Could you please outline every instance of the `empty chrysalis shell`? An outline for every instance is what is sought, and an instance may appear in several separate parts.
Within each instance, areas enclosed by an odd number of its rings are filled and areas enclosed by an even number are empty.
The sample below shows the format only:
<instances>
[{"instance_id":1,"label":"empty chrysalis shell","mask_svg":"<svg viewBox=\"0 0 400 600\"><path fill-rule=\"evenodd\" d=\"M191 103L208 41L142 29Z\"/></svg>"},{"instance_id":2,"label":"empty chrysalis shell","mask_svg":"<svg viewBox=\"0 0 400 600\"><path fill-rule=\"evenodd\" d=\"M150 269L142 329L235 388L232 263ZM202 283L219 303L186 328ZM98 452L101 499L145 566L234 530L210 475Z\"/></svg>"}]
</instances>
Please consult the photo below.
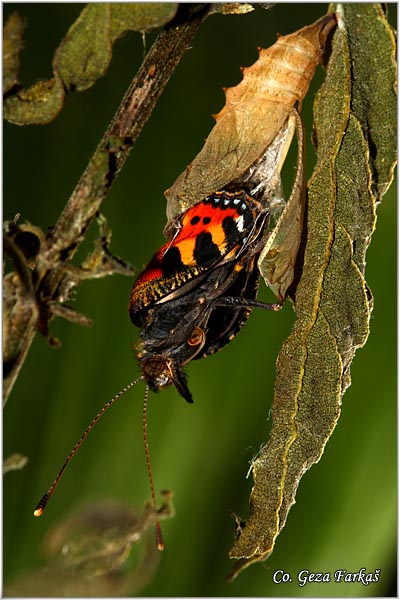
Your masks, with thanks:
<instances>
[{"instance_id":1,"label":"empty chrysalis shell","mask_svg":"<svg viewBox=\"0 0 400 600\"><path fill-rule=\"evenodd\" d=\"M336 23L335 15L328 15L294 33L279 37L276 43L268 49L260 49L258 60L251 66L243 69L243 79L238 85L226 90L226 103L222 110L215 116L216 122L202 149L192 162L165 193L168 202L167 209L168 224L166 229L167 233L171 222L195 203L241 177L262 155L283 127L290 113L295 106L299 109L317 67L323 56L326 39Z\"/></svg>"},{"instance_id":2,"label":"empty chrysalis shell","mask_svg":"<svg viewBox=\"0 0 400 600\"><path fill-rule=\"evenodd\" d=\"M304 208L304 197L303 132L298 114L316 69L323 56L327 37L337 23L334 15L326 15L311 25L288 35L279 37L276 43L268 49L259 49L259 58L252 66L242 69L243 79L238 85L226 90L226 104L215 117L216 123L199 154L166 192L168 222L164 232L168 238L173 234L176 219L195 203L229 185L238 185L252 178L252 183L262 187L262 199L271 206L281 198L280 173L296 128L298 132L298 161L297 174L289 200L259 261L259 268L265 280L282 302L293 278L294 265L301 236Z\"/></svg>"}]
</instances>

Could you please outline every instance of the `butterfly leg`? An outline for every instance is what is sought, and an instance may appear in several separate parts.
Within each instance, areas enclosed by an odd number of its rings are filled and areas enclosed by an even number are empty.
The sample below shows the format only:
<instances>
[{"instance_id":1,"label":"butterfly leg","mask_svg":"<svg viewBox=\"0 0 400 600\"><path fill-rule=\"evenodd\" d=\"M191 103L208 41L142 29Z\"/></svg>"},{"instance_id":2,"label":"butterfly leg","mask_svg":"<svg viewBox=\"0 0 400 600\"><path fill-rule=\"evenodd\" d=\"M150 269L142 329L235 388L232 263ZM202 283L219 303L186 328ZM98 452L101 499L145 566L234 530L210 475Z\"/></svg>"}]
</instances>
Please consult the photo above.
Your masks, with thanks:
<instances>
[{"instance_id":1,"label":"butterfly leg","mask_svg":"<svg viewBox=\"0 0 400 600\"><path fill-rule=\"evenodd\" d=\"M250 299L239 297L222 296L224 297L216 298L213 302L213 308L218 307L241 308L245 307L252 308L260 308L268 310L279 311L284 305L280 303L266 303L254 299Z\"/></svg>"}]
</instances>

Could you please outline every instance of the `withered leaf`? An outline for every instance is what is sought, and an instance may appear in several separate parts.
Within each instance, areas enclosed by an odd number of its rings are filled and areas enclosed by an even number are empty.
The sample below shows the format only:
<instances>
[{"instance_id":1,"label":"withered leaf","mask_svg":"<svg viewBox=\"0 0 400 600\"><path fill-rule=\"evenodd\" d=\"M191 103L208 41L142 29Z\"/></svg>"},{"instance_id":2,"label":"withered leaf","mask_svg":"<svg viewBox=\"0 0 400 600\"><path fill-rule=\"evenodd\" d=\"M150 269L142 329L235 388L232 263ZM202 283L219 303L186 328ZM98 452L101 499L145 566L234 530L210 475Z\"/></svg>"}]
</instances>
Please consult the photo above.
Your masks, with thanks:
<instances>
[{"instance_id":1,"label":"withered leaf","mask_svg":"<svg viewBox=\"0 0 400 600\"><path fill-rule=\"evenodd\" d=\"M110 11L108 3L88 3L76 21L70 28L55 54L53 62L53 69L63 82L67 90L82 91L91 87L96 80L104 74L111 59L112 45L109 37Z\"/></svg>"},{"instance_id":2,"label":"withered leaf","mask_svg":"<svg viewBox=\"0 0 400 600\"><path fill-rule=\"evenodd\" d=\"M367 341L372 304L372 297L364 278L365 256L375 225L375 205L390 182L395 162L395 103L393 99L396 71L393 59L395 48L393 32L385 21L380 5L345 4L338 7L339 26L334 36L326 80L318 94L315 105L315 137L318 148L318 162L308 186L307 242L302 275L296 294L296 322L278 357L275 393L272 409L272 428L269 440L253 463L254 486L250 498L250 517L229 555L239 559L231 572L231 578L253 562L264 560L271 554L277 536L284 526L301 477L319 459L339 417L343 393L350 383L350 364L357 348ZM375 153L371 152L371 133L367 125L372 110L376 121L374 136ZM377 45L386 49L378 69L374 58ZM379 111L375 92L380 89L379 105L386 109ZM375 166L376 156L380 156L380 169Z\"/></svg>"},{"instance_id":3,"label":"withered leaf","mask_svg":"<svg viewBox=\"0 0 400 600\"><path fill-rule=\"evenodd\" d=\"M54 119L61 109L65 98L65 90L62 81L58 75L53 78L48 80L39 81L26 90L21 90L15 94L8 97L4 100L3 110L4 118L10 122L17 125L40 124L45 124Z\"/></svg>"},{"instance_id":4,"label":"withered leaf","mask_svg":"<svg viewBox=\"0 0 400 600\"><path fill-rule=\"evenodd\" d=\"M147 504L140 515L129 506L111 500L94 503L81 509L52 528L47 534L42 545L43 552L49 557L50 565L45 568L23 575L8 587L7 592L9 596L25 597L34 595L40 597L114 597L137 593L154 577L159 563L159 553L155 547L153 537L146 539L145 532L153 525L156 518L167 519L174 516L171 492L163 492L164 503L156 512L151 503ZM132 549L140 543L140 553L135 558L134 565L125 568Z\"/></svg>"},{"instance_id":5,"label":"withered leaf","mask_svg":"<svg viewBox=\"0 0 400 600\"><path fill-rule=\"evenodd\" d=\"M15 86L19 84L19 75L20 53L23 48L23 36L26 26L25 21L18 13L14 12L8 18L3 30L3 94L7 93Z\"/></svg>"},{"instance_id":6,"label":"withered leaf","mask_svg":"<svg viewBox=\"0 0 400 600\"><path fill-rule=\"evenodd\" d=\"M12 388L20 368L24 361L29 350L37 324L39 312L38 307L33 294L26 288L17 273L13 272L6 275L3 281L3 395L5 404L9 392Z\"/></svg>"},{"instance_id":7,"label":"withered leaf","mask_svg":"<svg viewBox=\"0 0 400 600\"><path fill-rule=\"evenodd\" d=\"M112 43L126 32L130 30L145 32L169 22L175 15L178 7L178 3L170 2L155 2L117 3L110 3L110 38Z\"/></svg>"},{"instance_id":8,"label":"withered leaf","mask_svg":"<svg viewBox=\"0 0 400 600\"><path fill-rule=\"evenodd\" d=\"M213 3L210 9L210 14L216 13L227 14L244 14L253 11L254 9L252 5L247 3L228 3L220 2L222 3L216 2L218 3Z\"/></svg>"},{"instance_id":9,"label":"withered leaf","mask_svg":"<svg viewBox=\"0 0 400 600\"><path fill-rule=\"evenodd\" d=\"M28 457L22 454L18 453L14 453L3 460L3 475L11 471L20 470L25 467L28 461Z\"/></svg>"},{"instance_id":10,"label":"withered leaf","mask_svg":"<svg viewBox=\"0 0 400 600\"><path fill-rule=\"evenodd\" d=\"M97 79L105 74L112 56L112 46L115 40L128 30L145 31L169 22L175 15L178 3L88 3L69 30L54 55L53 64L54 77L48 80L38 82L26 90L20 90L6 98L4 105L4 117L16 125L45 124L53 120L61 110L65 96L65 90L83 91L93 85ZM22 44L22 29L20 25L19 36L3 34L8 38L7 52L3 58L8 61L4 67L9 80L8 89L18 80L17 68L18 64L17 60L18 52ZM11 66L9 57L13 58Z\"/></svg>"}]
</instances>

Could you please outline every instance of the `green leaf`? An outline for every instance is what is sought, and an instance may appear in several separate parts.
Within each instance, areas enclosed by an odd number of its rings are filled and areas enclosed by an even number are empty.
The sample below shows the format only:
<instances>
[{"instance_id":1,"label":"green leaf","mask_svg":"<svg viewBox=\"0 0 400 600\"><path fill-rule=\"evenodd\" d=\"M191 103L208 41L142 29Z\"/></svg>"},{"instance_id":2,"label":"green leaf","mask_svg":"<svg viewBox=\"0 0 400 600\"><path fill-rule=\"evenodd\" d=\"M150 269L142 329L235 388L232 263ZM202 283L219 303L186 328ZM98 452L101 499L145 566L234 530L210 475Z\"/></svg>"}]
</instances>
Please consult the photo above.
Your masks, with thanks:
<instances>
[{"instance_id":1,"label":"green leaf","mask_svg":"<svg viewBox=\"0 0 400 600\"><path fill-rule=\"evenodd\" d=\"M296 293L296 322L278 357L274 400L272 410L273 424L269 440L253 463L254 486L250 498L250 517L231 552L231 557L241 558L232 571L232 576L253 562L266 559L272 552L276 538L284 526L302 476L321 456L339 418L343 393L350 384L350 365L356 350L366 342L369 332L369 321L372 309L372 297L364 278L365 254L375 227L375 205L391 181L395 160L396 129L389 125L395 122L395 106L393 92L396 72L393 60L394 37L378 6L346 4L340 14L325 82L318 95L315 107L315 138L318 149L318 162L308 186L307 240L302 275ZM386 56L380 56L379 69L375 61L376 45L386 49ZM370 123L375 123L375 131L370 131ZM375 43L369 43L369 31Z\"/></svg>"}]
</instances>

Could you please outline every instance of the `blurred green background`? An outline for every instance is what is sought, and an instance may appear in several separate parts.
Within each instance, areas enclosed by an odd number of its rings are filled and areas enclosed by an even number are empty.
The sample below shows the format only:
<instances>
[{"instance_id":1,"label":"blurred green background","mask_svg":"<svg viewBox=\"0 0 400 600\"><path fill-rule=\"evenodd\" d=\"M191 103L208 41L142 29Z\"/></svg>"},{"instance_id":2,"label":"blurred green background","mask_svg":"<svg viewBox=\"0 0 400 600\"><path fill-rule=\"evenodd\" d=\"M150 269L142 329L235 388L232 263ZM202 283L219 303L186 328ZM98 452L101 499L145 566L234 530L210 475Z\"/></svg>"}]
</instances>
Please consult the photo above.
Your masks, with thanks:
<instances>
[{"instance_id":1,"label":"blurred green background","mask_svg":"<svg viewBox=\"0 0 400 600\"><path fill-rule=\"evenodd\" d=\"M353 384L344 396L342 416L320 462L305 475L283 531L268 562L250 567L229 585L225 580L230 564L227 554L233 540L234 526L229 509L246 518L252 479L246 479L249 462L268 435L276 356L293 323L294 314L289 302L279 314L255 312L236 340L215 356L191 364L187 370L195 404L189 407L172 389L150 397L148 421L151 453L156 489L173 489L176 518L162 523L166 547L154 580L140 592L146 596L380 596L396 594L396 187L394 183L378 210L378 225L367 256L367 280L376 299L367 346L358 351L351 370ZM127 306L132 281L119 276L81 285L73 307L94 319L92 330L58 320L51 322L51 332L62 340L62 347L56 351L37 335L4 414L4 456L20 451L30 458L25 470L8 474L4 483L3 551L5 585L46 563L39 546L47 530L79 505L110 496L141 508L150 495L143 448L141 417L144 388L141 384L119 401L94 430L70 466L43 518L35 519L31 512L89 421L110 397L140 373L131 346L138 334L128 319ZM278 4L270 11L260 7L244 16L214 16L206 21L178 67L102 209L113 230L112 251L141 269L163 242L162 230L165 224L165 191L200 149L214 122L211 116L224 105L222 86L235 85L241 78L239 66L252 64L257 58L257 45L267 47L275 41L277 32L288 33L310 23L326 12L327 4ZM70 95L60 116L48 126L20 127L4 124L4 219L10 219L19 211L24 219L45 229L55 223L143 57L142 35L131 33L115 44L110 71L88 92ZM5 18L14 9L27 16L29 25L22 63L22 81L26 87L41 78L50 77L53 51L84 5L74 4L5 4ZM369 585L324 583L298 587L295 575L304 568L314 572L357 571L363 567L368 571L382 570L379 582ZM313 95L324 77L320 69L302 109L310 139ZM275 585L271 575L279 568L291 573L294 583ZM313 170L312 147L308 151L308 174ZM389 5L391 22L396 23L395 4ZM259 297L271 301L272 295L264 288ZM146 37L149 46L155 32Z\"/></svg>"}]
</instances>

